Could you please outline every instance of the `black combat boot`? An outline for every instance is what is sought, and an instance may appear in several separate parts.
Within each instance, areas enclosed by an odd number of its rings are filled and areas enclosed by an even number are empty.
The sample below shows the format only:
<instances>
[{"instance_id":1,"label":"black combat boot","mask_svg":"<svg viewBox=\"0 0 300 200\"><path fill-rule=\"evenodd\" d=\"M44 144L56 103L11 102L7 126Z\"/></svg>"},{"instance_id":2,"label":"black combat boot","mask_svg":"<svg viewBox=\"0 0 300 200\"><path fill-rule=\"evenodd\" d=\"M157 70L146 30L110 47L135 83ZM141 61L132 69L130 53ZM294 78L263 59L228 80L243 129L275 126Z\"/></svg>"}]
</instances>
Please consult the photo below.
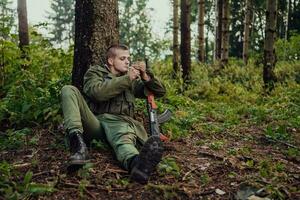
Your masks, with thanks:
<instances>
[{"instance_id":1,"label":"black combat boot","mask_svg":"<svg viewBox=\"0 0 300 200\"><path fill-rule=\"evenodd\" d=\"M88 162L88 152L86 144L84 142L82 137L80 133L71 133L73 134L69 134L70 149L71 155L69 159L69 165L83 165Z\"/></svg>"},{"instance_id":2,"label":"black combat boot","mask_svg":"<svg viewBox=\"0 0 300 200\"><path fill-rule=\"evenodd\" d=\"M133 157L130 163L130 179L142 184L146 184L148 181L149 177L151 174L155 169L157 165L161 160L163 152L163 145L159 137L157 136L151 136L146 142L142 148L139 155Z\"/></svg>"}]
</instances>

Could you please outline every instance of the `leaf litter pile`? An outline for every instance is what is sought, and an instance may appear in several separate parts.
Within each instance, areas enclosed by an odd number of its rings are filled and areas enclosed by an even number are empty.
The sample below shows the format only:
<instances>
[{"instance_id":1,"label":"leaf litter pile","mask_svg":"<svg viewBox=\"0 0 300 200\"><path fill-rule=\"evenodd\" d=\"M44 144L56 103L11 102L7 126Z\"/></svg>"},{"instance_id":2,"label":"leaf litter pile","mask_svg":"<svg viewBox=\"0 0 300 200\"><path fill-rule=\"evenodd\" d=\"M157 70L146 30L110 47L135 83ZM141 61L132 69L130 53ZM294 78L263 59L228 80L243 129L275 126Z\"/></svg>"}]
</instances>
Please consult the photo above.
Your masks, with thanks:
<instances>
[{"instance_id":1,"label":"leaf litter pile","mask_svg":"<svg viewBox=\"0 0 300 200\"><path fill-rule=\"evenodd\" d=\"M25 137L26 144L16 150L4 150L0 152L2 172L6 168L6 174L2 175L0 184L4 185L7 190L0 190L5 196L0 195L0 199L6 199L11 194L18 193L19 198L48 199L168 199L300 199L300 181L299 130L289 130L296 140L292 144L273 140L266 137L261 129L256 127L241 128L215 135L209 135L198 132L191 133L189 137L164 143L165 149L164 157L146 185L142 185L130 181L128 173L121 168L107 145L95 141L89 151L92 160L77 172L68 173L66 164L70 154L65 146L64 134L62 130L35 129L33 133L34 137Z\"/></svg>"}]
</instances>

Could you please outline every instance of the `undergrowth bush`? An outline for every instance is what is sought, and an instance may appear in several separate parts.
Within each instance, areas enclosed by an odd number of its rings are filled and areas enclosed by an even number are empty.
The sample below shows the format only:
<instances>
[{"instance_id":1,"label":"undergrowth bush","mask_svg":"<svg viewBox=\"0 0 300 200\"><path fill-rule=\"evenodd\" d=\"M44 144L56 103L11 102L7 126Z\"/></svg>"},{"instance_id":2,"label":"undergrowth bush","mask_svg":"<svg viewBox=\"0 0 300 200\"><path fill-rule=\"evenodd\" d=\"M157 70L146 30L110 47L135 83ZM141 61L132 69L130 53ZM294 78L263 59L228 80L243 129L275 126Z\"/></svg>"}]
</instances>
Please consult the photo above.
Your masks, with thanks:
<instances>
[{"instance_id":1,"label":"undergrowth bush","mask_svg":"<svg viewBox=\"0 0 300 200\"><path fill-rule=\"evenodd\" d=\"M0 119L2 126L7 127L21 128L24 126L31 126L39 124L56 123L63 122L60 114L59 95L61 87L70 82L72 62L72 51L65 51L61 49L54 49L47 40L42 39L40 36L36 36L33 40L35 44L29 46L26 50L29 59L24 59L20 58L20 53L15 43L11 42L5 43L8 45L4 47L4 55L6 55L4 65L0 70L0 80L2 80L0 85L1 91L0 114Z\"/></svg>"},{"instance_id":2,"label":"undergrowth bush","mask_svg":"<svg viewBox=\"0 0 300 200\"><path fill-rule=\"evenodd\" d=\"M173 139L184 137L193 132L200 132L206 134L219 134L236 126L247 126L256 125L266 127L275 123L277 126L294 127L299 125L300 88L298 84L300 80L300 62L294 60L290 62L281 61L276 64L275 72L279 80L273 92L269 95L265 95L263 90L262 67L254 65L252 61L245 67L240 60L230 59L230 65L220 70L217 65L198 64L192 63L192 80L189 85L184 87L180 71L176 78L173 77L171 60L154 62L152 69L164 83L167 89L167 95L158 101L160 112L168 108L173 111L173 117L170 122L163 125L163 131ZM53 48L49 42L34 32L32 45L27 49L29 59L25 60L20 58L20 53L15 42L4 42L4 48L5 56L3 61L4 65L0 70L0 99L0 119L2 127L20 129L38 124L56 124L62 122L59 93L63 85L70 83L72 63L72 48L68 51ZM145 111L145 105L143 101L138 102L137 109Z\"/></svg>"},{"instance_id":3,"label":"undergrowth bush","mask_svg":"<svg viewBox=\"0 0 300 200\"><path fill-rule=\"evenodd\" d=\"M269 95L264 94L262 75L262 68L258 67L254 65L242 66L233 62L222 70L218 70L215 66L193 64L192 69L192 80L190 85L183 89L180 77L176 79L172 78L172 62L156 62L154 70L165 83L167 90L167 96L160 101L162 103L161 107L170 108L173 112L173 117L171 121L163 126L164 131L173 139L183 137L193 132L201 132L205 134L223 133L227 129L231 129L237 126L249 126L254 125L261 126L265 126L277 124L278 126L283 125L289 127L299 127L300 99L299 92L300 88L297 82L297 73L299 66L299 62L278 62L276 67L275 72L279 80L273 92Z\"/></svg>"}]
</instances>

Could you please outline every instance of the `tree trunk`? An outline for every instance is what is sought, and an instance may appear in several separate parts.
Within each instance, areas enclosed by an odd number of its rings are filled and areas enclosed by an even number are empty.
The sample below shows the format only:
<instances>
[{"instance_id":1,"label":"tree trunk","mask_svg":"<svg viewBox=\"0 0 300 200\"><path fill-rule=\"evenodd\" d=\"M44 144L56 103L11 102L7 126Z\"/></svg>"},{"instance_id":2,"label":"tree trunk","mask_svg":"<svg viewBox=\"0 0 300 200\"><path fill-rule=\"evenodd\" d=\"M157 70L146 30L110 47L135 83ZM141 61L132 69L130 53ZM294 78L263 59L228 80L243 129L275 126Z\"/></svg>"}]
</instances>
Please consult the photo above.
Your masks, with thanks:
<instances>
[{"instance_id":1,"label":"tree trunk","mask_svg":"<svg viewBox=\"0 0 300 200\"><path fill-rule=\"evenodd\" d=\"M174 77L175 77L179 70L179 43L178 39L179 27L178 15L179 7L179 0L173 0L173 65Z\"/></svg>"},{"instance_id":2,"label":"tree trunk","mask_svg":"<svg viewBox=\"0 0 300 200\"><path fill-rule=\"evenodd\" d=\"M119 43L118 20L118 7L117 0L104 0L100 1L96 0L76 0L75 9L75 38L74 57L74 61L72 75L72 84L81 90L82 90L83 81L83 77L88 68L92 65L104 65L106 61L105 60L105 53L107 48L114 43Z\"/></svg>"},{"instance_id":3,"label":"tree trunk","mask_svg":"<svg viewBox=\"0 0 300 200\"><path fill-rule=\"evenodd\" d=\"M24 53L24 47L29 45L29 37L28 26L27 15L27 11L26 0L18 0L17 11L18 11L19 31L19 46L24 55L25 51Z\"/></svg>"},{"instance_id":4,"label":"tree trunk","mask_svg":"<svg viewBox=\"0 0 300 200\"><path fill-rule=\"evenodd\" d=\"M191 71L191 38L190 21L191 5L190 0L181 0L181 42L180 46L181 60L182 70L183 74L182 74L184 82L185 83L189 83L190 79L191 79L190 75Z\"/></svg>"},{"instance_id":5,"label":"tree trunk","mask_svg":"<svg viewBox=\"0 0 300 200\"><path fill-rule=\"evenodd\" d=\"M229 0L223 0L222 9L222 28L221 45L221 65L224 66L228 64L228 60L229 54L228 55L229 41L229 8Z\"/></svg>"},{"instance_id":6,"label":"tree trunk","mask_svg":"<svg viewBox=\"0 0 300 200\"><path fill-rule=\"evenodd\" d=\"M199 44L198 49L198 60L201 62L205 62L205 47L204 30L204 25L205 7L205 0L199 0L198 5L198 40Z\"/></svg>"},{"instance_id":7,"label":"tree trunk","mask_svg":"<svg viewBox=\"0 0 300 200\"><path fill-rule=\"evenodd\" d=\"M276 57L274 45L276 37L276 27L277 7L277 0L267 0L266 21L265 37L264 50L264 60L263 77L265 89L267 89L267 91L271 91L274 87L274 82L276 81L276 77L274 71L275 66L276 62Z\"/></svg>"},{"instance_id":8,"label":"tree trunk","mask_svg":"<svg viewBox=\"0 0 300 200\"><path fill-rule=\"evenodd\" d=\"M244 32L243 49L243 60L245 65L247 65L249 56L248 54L249 44L250 27L251 21L251 8L252 4L251 0L246 0L245 20L244 25Z\"/></svg>"},{"instance_id":9,"label":"tree trunk","mask_svg":"<svg viewBox=\"0 0 300 200\"><path fill-rule=\"evenodd\" d=\"M222 7L223 1L221 0L216 0L216 25L215 42L215 60L218 61L221 59L221 47L222 29Z\"/></svg>"},{"instance_id":10,"label":"tree trunk","mask_svg":"<svg viewBox=\"0 0 300 200\"><path fill-rule=\"evenodd\" d=\"M285 40L287 41L289 37L289 23L290 19L291 5L291 0L288 0L287 11L286 17L285 32Z\"/></svg>"}]
</instances>

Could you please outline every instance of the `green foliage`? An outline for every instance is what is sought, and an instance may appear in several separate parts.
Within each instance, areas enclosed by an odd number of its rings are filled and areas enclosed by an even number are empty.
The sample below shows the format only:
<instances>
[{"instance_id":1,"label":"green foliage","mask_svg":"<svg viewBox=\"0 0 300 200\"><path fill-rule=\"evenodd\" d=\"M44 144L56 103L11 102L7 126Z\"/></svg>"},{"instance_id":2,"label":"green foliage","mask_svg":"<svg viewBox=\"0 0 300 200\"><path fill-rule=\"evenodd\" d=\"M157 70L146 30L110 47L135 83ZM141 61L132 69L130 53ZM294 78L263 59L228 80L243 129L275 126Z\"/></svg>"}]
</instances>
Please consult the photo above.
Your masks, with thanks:
<instances>
[{"instance_id":1,"label":"green foliage","mask_svg":"<svg viewBox=\"0 0 300 200\"><path fill-rule=\"evenodd\" d=\"M290 136L291 137L286 130L288 128L285 126L280 126L274 129L271 127L267 127L267 129L265 131L265 135L270 138L272 139L286 141L290 140Z\"/></svg>"},{"instance_id":2,"label":"green foliage","mask_svg":"<svg viewBox=\"0 0 300 200\"><path fill-rule=\"evenodd\" d=\"M22 129L18 130L8 129L6 132L6 134L0 135L0 150L9 150L18 149L24 146L27 142L27 138L30 133L31 135L31 130L27 128Z\"/></svg>"},{"instance_id":3,"label":"green foliage","mask_svg":"<svg viewBox=\"0 0 300 200\"><path fill-rule=\"evenodd\" d=\"M177 178L179 178L180 174L180 169L176 162L174 158L168 157L164 157L161 162L160 162L158 166L158 170L161 176L167 174L172 175Z\"/></svg>"},{"instance_id":4,"label":"green foliage","mask_svg":"<svg viewBox=\"0 0 300 200\"><path fill-rule=\"evenodd\" d=\"M19 57L20 53L17 49L17 44L11 42L7 42L5 48L8 54L7 63L0 76L1 99L0 106L0 121L3 121L10 126L20 127L34 125L47 122L54 123L61 123L62 119L60 113L60 90L62 86L69 83L72 63L72 51L66 51L59 49L53 49L48 41L43 38L33 30L32 33L32 45L27 49L30 60L24 60Z\"/></svg>"},{"instance_id":5,"label":"green foliage","mask_svg":"<svg viewBox=\"0 0 300 200\"><path fill-rule=\"evenodd\" d=\"M0 39L1 43L5 41L3 40L8 40L10 37L11 31L14 26L14 22L15 12L12 8L11 10L12 5L12 1L8 0L1 0L0 5Z\"/></svg>"},{"instance_id":6,"label":"green foliage","mask_svg":"<svg viewBox=\"0 0 300 200\"><path fill-rule=\"evenodd\" d=\"M32 182L32 178L33 174L31 171L27 171L23 179L23 181L17 181L15 180L20 180L15 178L15 177L20 175L16 173L11 165L5 162L1 162L0 165L0 196L2 196L6 199L12 199L10 200L21 199L27 199L31 197L32 196L40 195L41 194L51 193L55 191L53 183L44 184L36 183Z\"/></svg>"},{"instance_id":7,"label":"green foliage","mask_svg":"<svg viewBox=\"0 0 300 200\"><path fill-rule=\"evenodd\" d=\"M90 171L92 170L93 166L93 164L91 163L87 163L78 171L78 175L83 179L88 179L90 176Z\"/></svg>"},{"instance_id":8,"label":"green foliage","mask_svg":"<svg viewBox=\"0 0 300 200\"><path fill-rule=\"evenodd\" d=\"M109 149L109 148L108 144L106 144L103 142L102 141L93 139L91 143L91 147L96 149L99 150L105 150Z\"/></svg>"},{"instance_id":9,"label":"green foliage","mask_svg":"<svg viewBox=\"0 0 300 200\"><path fill-rule=\"evenodd\" d=\"M294 148L288 148L288 150L284 150L286 151L283 153L287 154L285 155L291 158L296 158L300 156L300 151L298 149Z\"/></svg>"},{"instance_id":10,"label":"green foliage","mask_svg":"<svg viewBox=\"0 0 300 200\"><path fill-rule=\"evenodd\" d=\"M210 148L213 150L218 150L222 149L222 148L224 144L224 142L222 141L214 141L216 142L213 142L210 144Z\"/></svg>"},{"instance_id":11,"label":"green foliage","mask_svg":"<svg viewBox=\"0 0 300 200\"><path fill-rule=\"evenodd\" d=\"M284 39L278 39L275 44L277 59L280 60L299 60L300 58L300 34L296 35L294 35L290 37L288 41L287 41Z\"/></svg>"},{"instance_id":12,"label":"green foliage","mask_svg":"<svg viewBox=\"0 0 300 200\"><path fill-rule=\"evenodd\" d=\"M299 62L278 62L275 73L277 74L281 82L277 84L275 89L270 95L266 96L263 93L262 69L250 64L246 67L242 67L232 59L230 65L221 70L217 70L214 66L201 65L193 64L192 83L183 91L180 77L175 80L171 77L172 67L171 62L157 63L154 68L154 72L159 75L165 84L167 91L167 96L160 100L161 104L159 106L164 109L167 108L171 109L173 113L172 119L167 123L163 125L163 129L171 139L176 139L187 136L189 133L196 132L207 134L220 134L227 130L235 129L235 127L252 126L274 127L272 131L279 132L284 135L285 133L287 139L292 139L288 132L284 133L279 127L285 127L287 131L291 127L299 127L300 99L300 88L297 82L297 72L299 68Z\"/></svg>"},{"instance_id":13,"label":"green foliage","mask_svg":"<svg viewBox=\"0 0 300 200\"><path fill-rule=\"evenodd\" d=\"M79 185L79 189L78 187L80 196L81 199L85 199L84 192L86 189L86 187L91 183L87 180L85 179L81 179L83 180L80 180Z\"/></svg>"},{"instance_id":14,"label":"green foliage","mask_svg":"<svg viewBox=\"0 0 300 200\"><path fill-rule=\"evenodd\" d=\"M204 186L210 183L211 182L211 178L207 173L203 173L205 174L201 175L200 180L202 185Z\"/></svg>"},{"instance_id":15,"label":"green foliage","mask_svg":"<svg viewBox=\"0 0 300 200\"><path fill-rule=\"evenodd\" d=\"M146 189L150 191L158 196L162 197L162 199L170 200L174 199L178 199L178 193L180 192L179 187L180 186L174 185L161 185L147 184Z\"/></svg>"}]
</instances>

